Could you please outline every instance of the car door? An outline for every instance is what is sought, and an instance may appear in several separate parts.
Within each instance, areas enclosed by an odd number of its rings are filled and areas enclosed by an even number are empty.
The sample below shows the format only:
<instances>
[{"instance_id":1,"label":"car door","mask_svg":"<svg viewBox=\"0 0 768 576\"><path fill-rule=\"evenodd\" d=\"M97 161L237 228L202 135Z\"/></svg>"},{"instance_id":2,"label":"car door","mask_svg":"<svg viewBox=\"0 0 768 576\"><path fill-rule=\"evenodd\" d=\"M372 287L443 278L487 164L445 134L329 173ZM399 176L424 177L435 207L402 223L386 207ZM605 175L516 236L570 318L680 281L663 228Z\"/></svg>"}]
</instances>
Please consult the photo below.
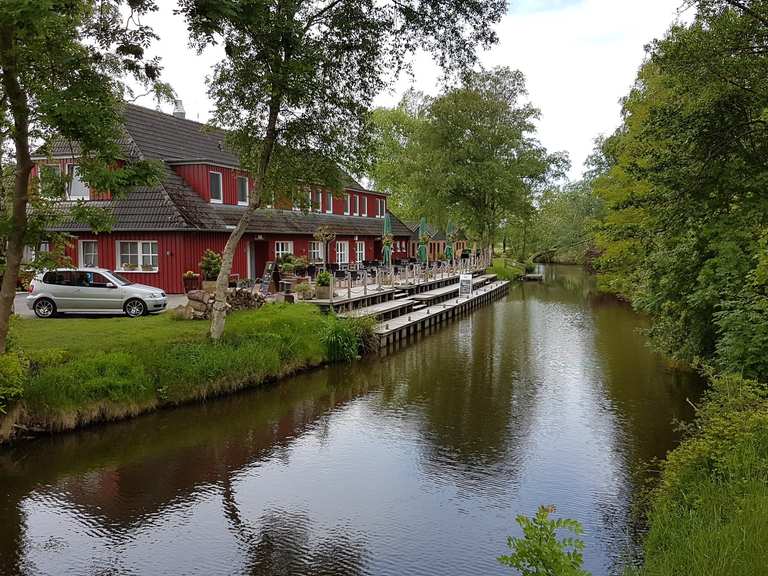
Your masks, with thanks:
<instances>
[{"instance_id":1,"label":"car door","mask_svg":"<svg viewBox=\"0 0 768 576\"><path fill-rule=\"evenodd\" d=\"M46 273L43 280L45 286L45 290L53 299L56 305L59 310L65 310L77 308L77 296L78 288L75 281L75 272L67 270L59 270Z\"/></svg>"},{"instance_id":2,"label":"car door","mask_svg":"<svg viewBox=\"0 0 768 576\"><path fill-rule=\"evenodd\" d=\"M119 294L120 290L106 277L100 273L91 271L82 272L85 277L85 285L80 288L79 295L80 304L79 308L90 310L119 310L121 306Z\"/></svg>"}]
</instances>

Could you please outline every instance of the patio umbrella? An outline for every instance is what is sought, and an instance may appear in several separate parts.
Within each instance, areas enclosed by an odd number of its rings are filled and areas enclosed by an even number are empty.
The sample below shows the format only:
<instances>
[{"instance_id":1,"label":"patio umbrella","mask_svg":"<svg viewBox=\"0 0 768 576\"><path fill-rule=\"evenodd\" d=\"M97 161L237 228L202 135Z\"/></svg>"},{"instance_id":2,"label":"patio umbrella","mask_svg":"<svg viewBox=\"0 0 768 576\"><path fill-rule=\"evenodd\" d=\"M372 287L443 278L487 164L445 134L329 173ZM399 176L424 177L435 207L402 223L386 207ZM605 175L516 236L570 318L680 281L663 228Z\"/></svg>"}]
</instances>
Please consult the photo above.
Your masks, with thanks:
<instances>
[{"instance_id":1,"label":"patio umbrella","mask_svg":"<svg viewBox=\"0 0 768 576\"><path fill-rule=\"evenodd\" d=\"M447 261L451 261L454 259L454 255L453 236L454 232L452 223L449 221L446 228L446 239L445 258Z\"/></svg>"},{"instance_id":2,"label":"patio umbrella","mask_svg":"<svg viewBox=\"0 0 768 576\"><path fill-rule=\"evenodd\" d=\"M383 259L384 265L388 267L391 266L392 260L392 227L389 213L386 213L384 219L383 248Z\"/></svg>"},{"instance_id":3,"label":"patio umbrella","mask_svg":"<svg viewBox=\"0 0 768 576\"><path fill-rule=\"evenodd\" d=\"M419 224L419 242L418 253L419 259L421 263L426 264L427 262L427 250L426 241L428 237L428 233L426 219L422 217Z\"/></svg>"}]
</instances>

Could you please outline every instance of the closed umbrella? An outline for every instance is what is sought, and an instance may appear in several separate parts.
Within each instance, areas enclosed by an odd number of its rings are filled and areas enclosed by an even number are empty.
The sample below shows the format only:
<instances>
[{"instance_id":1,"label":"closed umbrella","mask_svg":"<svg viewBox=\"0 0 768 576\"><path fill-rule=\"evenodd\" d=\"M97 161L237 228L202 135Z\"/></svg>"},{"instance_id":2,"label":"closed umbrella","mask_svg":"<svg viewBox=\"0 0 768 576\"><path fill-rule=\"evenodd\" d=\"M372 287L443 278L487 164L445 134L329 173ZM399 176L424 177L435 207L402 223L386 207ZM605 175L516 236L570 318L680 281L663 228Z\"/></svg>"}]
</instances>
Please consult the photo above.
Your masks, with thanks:
<instances>
[{"instance_id":1,"label":"closed umbrella","mask_svg":"<svg viewBox=\"0 0 768 576\"><path fill-rule=\"evenodd\" d=\"M419 259L422 264L427 264L427 249L428 233L426 219L422 217L419 224L419 244L418 253Z\"/></svg>"},{"instance_id":2,"label":"closed umbrella","mask_svg":"<svg viewBox=\"0 0 768 576\"><path fill-rule=\"evenodd\" d=\"M454 258L454 238L453 240L454 232L452 222L448 222L446 229L446 241L445 257L447 261L452 262Z\"/></svg>"},{"instance_id":3,"label":"closed umbrella","mask_svg":"<svg viewBox=\"0 0 768 576\"><path fill-rule=\"evenodd\" d=\"M388 211L384 218L383 248L383 261L385 266L389 267L392 263L392 244L393 240L391 220Z\"/></svg>"}]
</instances>

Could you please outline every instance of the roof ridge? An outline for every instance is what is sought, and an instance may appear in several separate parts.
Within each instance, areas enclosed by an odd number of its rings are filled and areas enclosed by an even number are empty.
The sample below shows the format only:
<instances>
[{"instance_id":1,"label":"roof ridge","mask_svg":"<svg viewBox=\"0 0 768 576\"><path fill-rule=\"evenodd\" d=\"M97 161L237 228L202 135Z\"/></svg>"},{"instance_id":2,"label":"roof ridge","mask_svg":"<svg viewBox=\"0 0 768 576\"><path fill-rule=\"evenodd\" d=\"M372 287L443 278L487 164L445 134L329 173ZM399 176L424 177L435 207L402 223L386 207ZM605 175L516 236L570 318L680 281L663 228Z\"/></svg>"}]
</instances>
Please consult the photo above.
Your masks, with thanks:
<instances>
[{"instance_id":1,"label":"roof ridge","mask_svg":"<svg viewBox=\"0 0 768 576\"><path fill-rule=\"evenodd\" d=\"M131 102L124 102L124 106L134 108L142 111L143 112L148 112L152 114L160 115L181 121L198 125L206 128L226 132L226 130L217 126L215 126L206 122L202 122L184 117L175 116L173 113L168 113Z\"/></svg>"}]
</instances>

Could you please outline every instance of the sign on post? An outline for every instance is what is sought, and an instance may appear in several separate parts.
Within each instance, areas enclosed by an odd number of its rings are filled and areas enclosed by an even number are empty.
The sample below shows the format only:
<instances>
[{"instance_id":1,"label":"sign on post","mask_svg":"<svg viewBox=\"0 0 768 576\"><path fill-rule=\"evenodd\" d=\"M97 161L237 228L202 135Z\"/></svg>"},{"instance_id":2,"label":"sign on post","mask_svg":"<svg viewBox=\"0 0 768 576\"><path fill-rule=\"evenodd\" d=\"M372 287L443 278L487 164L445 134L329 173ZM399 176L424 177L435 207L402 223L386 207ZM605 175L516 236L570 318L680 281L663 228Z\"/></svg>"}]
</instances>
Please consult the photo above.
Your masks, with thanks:
<instances>
[{"instance_id":1,"label":"sign on post","mask_svg":"<svg viewBox=\"0 0 768 576\"><path fill-rule=\"evenodd\" d=\"M473 278L471 274L460 274L459 281L459 297L468 297L472 295Z\"/></svg>"},{"instance_id":2,"label":"sign on post","mask_svg":"<svg viewBox=\"0 0 768 576\"><path fill-rule=\"evenodd\" d=\"M262 275L260 290L261 294L265 296L269 294L269 288L272 277L274 266L274 261L270 261L266 263L264 274ZM274 288L279 289L277 286Z\"/></svg>"}]
</instances>

